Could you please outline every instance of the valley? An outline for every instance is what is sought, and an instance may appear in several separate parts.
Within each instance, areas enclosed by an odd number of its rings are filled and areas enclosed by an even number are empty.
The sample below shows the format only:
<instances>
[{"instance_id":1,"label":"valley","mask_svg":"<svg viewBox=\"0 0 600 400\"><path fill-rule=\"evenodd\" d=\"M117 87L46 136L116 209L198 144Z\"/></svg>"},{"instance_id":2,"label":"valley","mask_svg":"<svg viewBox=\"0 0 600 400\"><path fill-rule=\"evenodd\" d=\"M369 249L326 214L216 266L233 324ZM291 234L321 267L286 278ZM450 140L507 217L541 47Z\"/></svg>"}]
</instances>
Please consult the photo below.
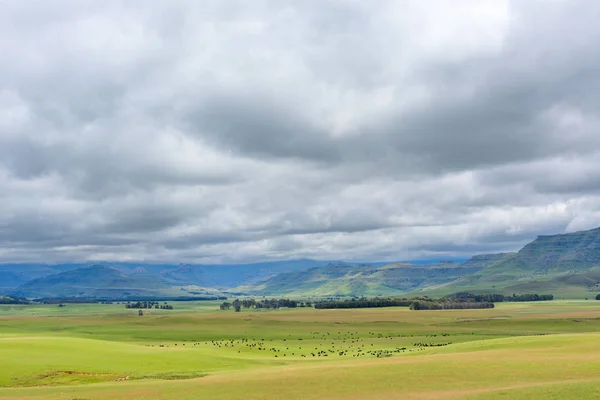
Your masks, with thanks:
<instances>
[{"instance_id":1,"label":"valley","mask_svg":"<svg viewBox=\"0 0 600 400\"><path fill-rule=\"evenodd\" d=\"M571 300L528 303L498 303L495 309L474 310L412 311L406 307L342 310L289 309L269 310L218 311L218 302L174 302L174 310L155 310L141 317L121 304L20 305L0 305L0 396L4 399L103 399L118 398L141 399L201 398L222 399L279 399L283 391L289 399L393 398L436 399L554 398L569 399L594 398L600 389L598 346L600 342L600 302Z\"/></svg>"},{"instance_id":2,"label":"valley","mask_svg":"<svg viewBox=\"0 0 600 400\"><path fill-rule=\"evenodd\" d=\"M539 237L515 253L480 254L463 261L399 262L369 262L365 263L334 261L298 260L232 265L174 265L110 263L85 266L80 264L60 265L0 265L0 273L8 277L0 287L0 294L21 296L31 298L64 297L77 297L137 299L150 297L239 296L290 296L294 297L361 296L392 296L417 295L442 296L462 291L505 294L546 293L565 299L594 297L600 290L600 228L590 230Z\"/></svg>"}]
</instances>

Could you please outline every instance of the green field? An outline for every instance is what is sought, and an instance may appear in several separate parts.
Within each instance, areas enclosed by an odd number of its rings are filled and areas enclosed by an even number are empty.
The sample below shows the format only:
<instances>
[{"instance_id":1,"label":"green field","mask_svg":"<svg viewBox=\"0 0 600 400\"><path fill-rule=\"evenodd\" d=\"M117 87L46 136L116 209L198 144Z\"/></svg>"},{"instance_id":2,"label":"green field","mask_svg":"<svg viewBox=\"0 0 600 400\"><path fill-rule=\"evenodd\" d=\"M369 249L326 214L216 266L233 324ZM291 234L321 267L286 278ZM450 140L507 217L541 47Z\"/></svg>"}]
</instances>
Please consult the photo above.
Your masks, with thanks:
<instances>
[{"instance_id":1,"label":"green field","mask_svg":"<svg viewBox=\"0 0 600 400\"><path fill-rule=\"evenodd\" d=\"M175 310L153 310L142 317L121 305L38 305L0 306L0 399L11 399L371 399L600 399L600 302L590 300L529 303L499 303L495 309L431 311L411 311L407 308L340 310L297 309L269 311L219 311L216 302L174 302Z\"/></svg>"}]
</instances>

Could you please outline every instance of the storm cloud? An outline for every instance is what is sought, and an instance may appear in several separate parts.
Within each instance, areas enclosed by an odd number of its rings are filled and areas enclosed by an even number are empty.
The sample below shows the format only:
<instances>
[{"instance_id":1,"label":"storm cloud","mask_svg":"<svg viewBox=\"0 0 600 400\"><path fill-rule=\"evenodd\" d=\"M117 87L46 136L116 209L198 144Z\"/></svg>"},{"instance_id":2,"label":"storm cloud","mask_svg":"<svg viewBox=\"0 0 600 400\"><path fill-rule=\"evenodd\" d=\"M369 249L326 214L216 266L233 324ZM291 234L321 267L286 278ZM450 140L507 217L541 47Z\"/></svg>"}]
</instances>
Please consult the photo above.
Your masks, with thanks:
<instances>
[{"instance_id":1,"label":"storm cloud","mask_svg":"<svg viewBox=\"0 0 600 400\"><path fill-rule=\"evenodd\" d=\"M0 3L0 262L137 261L214 263L303 258L359 260L395 260L467 257L475 253L513 251L538 235L598 227L600 223L600 43L600 3L572 0L532 1L265 1L80 2L57 1Z\"/></svg>"}]
</instances>

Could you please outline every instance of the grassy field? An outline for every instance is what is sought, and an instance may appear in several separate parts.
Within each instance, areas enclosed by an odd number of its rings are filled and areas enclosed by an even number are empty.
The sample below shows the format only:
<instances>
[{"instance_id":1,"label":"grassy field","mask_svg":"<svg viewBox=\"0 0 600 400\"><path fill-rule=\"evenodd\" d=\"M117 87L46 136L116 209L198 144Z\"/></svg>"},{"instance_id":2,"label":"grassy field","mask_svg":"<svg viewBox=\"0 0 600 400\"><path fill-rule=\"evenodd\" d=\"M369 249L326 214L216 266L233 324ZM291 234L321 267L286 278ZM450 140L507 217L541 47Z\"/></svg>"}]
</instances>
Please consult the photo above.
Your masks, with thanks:
<instances>
[{"instance_id":1,"label":"grassy field","mask_svg":"<svg viewBox=\"0 0 600 400\"><path fill-rule=\"evenodd\" d=\"M219 311L216 302L174 302L175 310L153 310L142 317L120 305L80 305L0 306L0 398L5 399L271 399L533 399L597 399L600 394L600 302L590 300L498 304L496 308L479 310L411 311L406 308L339 310L300 309L269 311Z\"/></svg>"}]
</instances>

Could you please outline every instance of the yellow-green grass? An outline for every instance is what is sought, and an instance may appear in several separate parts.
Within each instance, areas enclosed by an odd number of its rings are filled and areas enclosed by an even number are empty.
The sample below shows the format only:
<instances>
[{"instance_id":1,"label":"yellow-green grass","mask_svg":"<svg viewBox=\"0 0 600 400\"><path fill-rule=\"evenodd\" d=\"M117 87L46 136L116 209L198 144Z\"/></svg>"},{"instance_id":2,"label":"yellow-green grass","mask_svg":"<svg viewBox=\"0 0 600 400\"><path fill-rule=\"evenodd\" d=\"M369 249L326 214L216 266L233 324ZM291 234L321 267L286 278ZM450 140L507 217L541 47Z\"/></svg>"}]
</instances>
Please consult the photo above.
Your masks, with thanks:
<instances>
[{"instance_id":1,"label":"yellow-green grass","mask_svg":"<svg viewBox=\"0 0 600 400\"><path fill-rule=\"evenodd\" d=\"M0 389L0 395L5 399L18 399L82 398L97 399L112 398L167 399L171 398L186 399L208 398L213 399L256 399L275 398L298 399L369 399L392 398L422 399L465 398L500 398L501 394L515 392L525 397L532 393L545 396L560 395L564 399L591 399L597 393L600 382L599 334L572 334L563 335L491 340L488 346L478 342L458 345L455 351L448 347L442 351L434 350L412 357L398 357L290 365L275 367L256 367L237 372L219 373L196 379L171 381L167 380L124 381L66 387L20 388Z\"/></svg>"},{"instance_id":2,"label":"yellow-green grass","mask_svg":"<svg viewBox=\"0 0 600 400\"><path fill-rule=\"evenodd\" d=\"M539 303L509 303L485 310L412 311L405 308L342 310L297 309L293 310L226 312L216 310L216 303L177 303L174 311L162 310L138 318L136 310L126 310L123 305L67 305L68 313L54 305L17 308L0 308L0 398L64 398L209 398L213 399L318 398L553 398L595 398L600 380L600 309L600 301L555 301Z\"/></svg>"}]
</instances>

